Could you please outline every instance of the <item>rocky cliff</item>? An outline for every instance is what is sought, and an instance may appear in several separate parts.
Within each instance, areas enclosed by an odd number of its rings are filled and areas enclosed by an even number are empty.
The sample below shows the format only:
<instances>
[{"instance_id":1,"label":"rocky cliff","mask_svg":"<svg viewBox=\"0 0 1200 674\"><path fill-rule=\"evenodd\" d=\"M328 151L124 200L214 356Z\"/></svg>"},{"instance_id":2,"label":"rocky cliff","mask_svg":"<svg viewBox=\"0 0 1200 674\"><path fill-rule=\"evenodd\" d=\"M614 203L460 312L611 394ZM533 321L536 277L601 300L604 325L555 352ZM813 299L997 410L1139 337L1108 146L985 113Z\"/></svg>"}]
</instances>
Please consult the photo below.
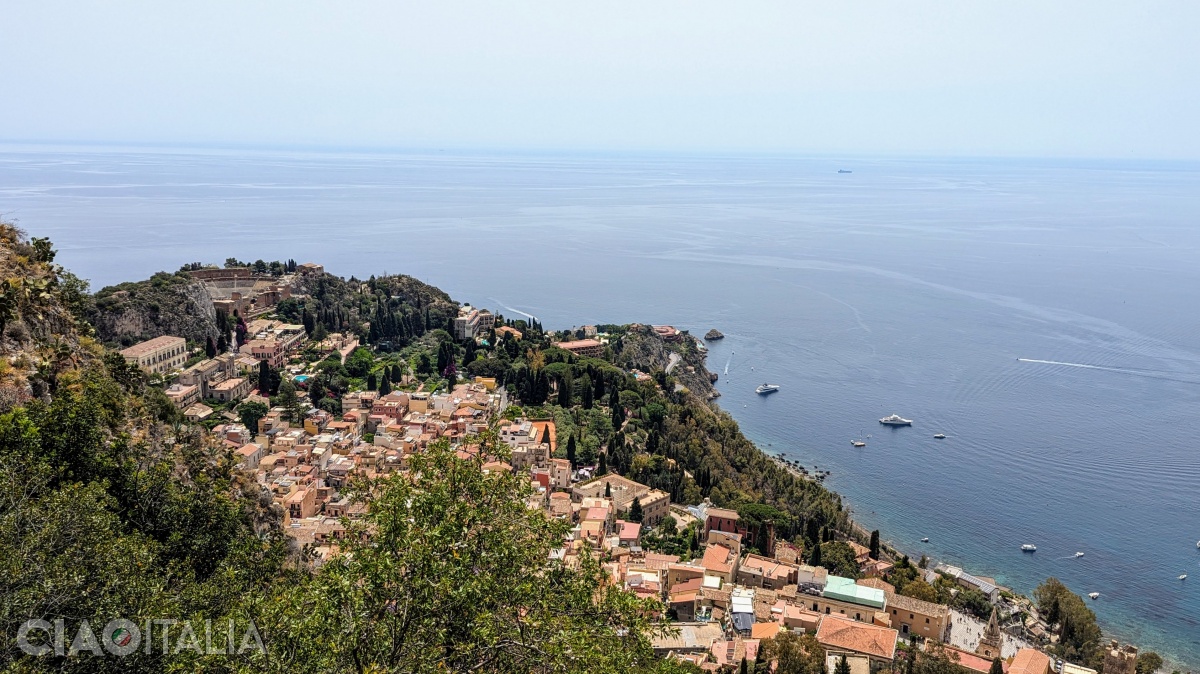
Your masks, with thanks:
<instances>
[{"instance_id":1,"label":"rocky cliff","mask_svg":"<svg viewBox=\"0 0 1200 674\"><path fill-rule=\"evenodd\" d=\"M106 344L121 347L162 335L174 335L202 343L207 337L217 337L216 316L211 295L203 284L193 279L185 272L172 273L159 273L144 281L119 284L102 289L95 294L87 316L99 339Z\"/></svg>"},{"instance_id":2,"label":"rocky cliff","mask_svg":"<svg viewBox=\"0 0 1200 674\"><path fill-rule=\"evenodd\" d=\"M713 385L713 380L705 365L706 356L692 337L685 337L681 342L668 342L650 332L632 331L621 339L620 350L616 357L616 362L623 367L640 369L649 373L659 369L663 370L691 392L704 399L710 400L719 396Z\"/></svg>"}]
</instances>

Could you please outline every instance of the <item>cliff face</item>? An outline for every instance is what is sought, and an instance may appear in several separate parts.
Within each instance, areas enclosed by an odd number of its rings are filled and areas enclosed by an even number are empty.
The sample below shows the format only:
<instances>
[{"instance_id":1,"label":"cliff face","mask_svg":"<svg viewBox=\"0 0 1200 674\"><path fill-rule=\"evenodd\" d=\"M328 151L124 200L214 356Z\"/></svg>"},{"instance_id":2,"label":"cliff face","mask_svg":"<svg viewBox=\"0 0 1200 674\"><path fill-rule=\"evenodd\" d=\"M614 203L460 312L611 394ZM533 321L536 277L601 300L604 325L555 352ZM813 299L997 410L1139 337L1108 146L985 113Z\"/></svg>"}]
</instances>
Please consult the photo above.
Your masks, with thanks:
<instances>
[{"instance_id":1,"label":"cliff face","mask_svg":"<svg viewBox=\"0 0 1200 674\"><path fill-rule=\"evenodd\" d=\"M692 393L705 400L711 400L718 396L705 365L706 355L698 346L695 340L688 335L682 342L668 342L652 334L632 332L623 338L616 360L623 367L640 369L648 373L661 368Z\"/></svg>"},{"instance_id":2,"label":"cliff face","mask_svg":"<svg viewBox=\"0 0 1200 674\"><path fill-rule=\"evenodd\" d=\"M191 278L183 271L174 274L160 273L145 281L110 286L97 292L87 317L101 341L110 344L124 346L162 335L174 335L201 342L207 337L217 337L216 316L211 295L203 284Z\"/></svg>"}]
</instances>

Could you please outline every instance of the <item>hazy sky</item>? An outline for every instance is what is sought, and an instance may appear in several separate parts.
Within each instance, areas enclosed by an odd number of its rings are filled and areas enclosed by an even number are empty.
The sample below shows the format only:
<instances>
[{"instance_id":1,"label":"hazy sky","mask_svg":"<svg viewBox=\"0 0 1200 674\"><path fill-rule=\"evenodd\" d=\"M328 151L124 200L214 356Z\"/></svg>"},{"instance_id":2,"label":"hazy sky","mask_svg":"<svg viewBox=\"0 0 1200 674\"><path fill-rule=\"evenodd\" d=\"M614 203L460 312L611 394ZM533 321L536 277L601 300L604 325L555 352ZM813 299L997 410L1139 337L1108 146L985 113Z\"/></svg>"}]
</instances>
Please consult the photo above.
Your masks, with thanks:
<instances>
[{"instance_id":1,"label":"hazy sky","mask_svg":"<svg viewBox=\"0 0 1200 674\"><path fill-rule=\"evenodd\" d=\"M825 2L658 1L621 2L299 1L115 2L0 0L0 140L447 148L481 147L787 151L830 153L1154 157L1200 159L1200 1L841 0Z\"/></svg>"}]
</instances>

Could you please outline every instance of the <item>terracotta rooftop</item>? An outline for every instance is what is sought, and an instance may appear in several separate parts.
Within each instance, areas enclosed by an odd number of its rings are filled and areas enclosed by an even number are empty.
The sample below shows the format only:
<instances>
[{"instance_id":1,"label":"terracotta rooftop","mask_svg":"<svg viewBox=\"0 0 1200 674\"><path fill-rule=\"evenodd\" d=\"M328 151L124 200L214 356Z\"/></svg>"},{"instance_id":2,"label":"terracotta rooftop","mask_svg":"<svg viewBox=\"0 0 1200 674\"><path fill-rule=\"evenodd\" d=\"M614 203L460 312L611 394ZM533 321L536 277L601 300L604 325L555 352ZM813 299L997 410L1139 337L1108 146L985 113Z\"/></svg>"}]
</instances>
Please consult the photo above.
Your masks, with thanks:
<instances>
[{"instance_id":1,"label":"terracotta rooftop","mask_svg":"<svg viewBox=\"0 0 1200 674\"><path fill-rule=\"evenodd\" d=\"M1006 670L1008 674L1047 674L1051 662L1049 656L1030 648L1023 648L1017 652Z\"/></svg>"},{"instance_id":2,"label":"terracotta rooftop","mask_svg":"<svg viewBox=\"0 0 1200 674\"><path fill-rule=\"evenodd\" d=\"M729 573L732 569L732 564L728 561L732 553L730 549L716 544L707 546L701 563L706 569L720 573Z\"/></svg>"},{"instance_id":3,"label":"terracotta rooftop","mask_svg":"<svg viewBox=\"0 0 1200 674\"><path fill-rule=\"evenodd\" d=\"M885 660L891 660L894 656L898 632L894 629L879 627L832 615L826 615L822 619L816 635L817 640L826 648L839 648Z\"/></svg>"}]
</instances>

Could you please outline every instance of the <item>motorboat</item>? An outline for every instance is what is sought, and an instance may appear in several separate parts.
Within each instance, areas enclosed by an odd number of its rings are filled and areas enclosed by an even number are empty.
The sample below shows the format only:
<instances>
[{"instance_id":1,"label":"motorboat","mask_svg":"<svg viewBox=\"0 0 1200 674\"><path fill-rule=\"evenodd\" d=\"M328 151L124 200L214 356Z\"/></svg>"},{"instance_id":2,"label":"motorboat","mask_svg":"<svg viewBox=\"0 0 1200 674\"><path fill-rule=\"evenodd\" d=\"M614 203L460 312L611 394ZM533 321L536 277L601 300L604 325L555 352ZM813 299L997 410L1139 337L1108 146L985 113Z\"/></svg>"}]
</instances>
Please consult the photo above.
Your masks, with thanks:
<instances>
[{"instance_id":1,"label":"motorboat","mask_svg":"<svg viewBox=\"0 0 1200 674\"><path fill-rule=\"evenodd\" d=\"M909 419L905 419L896 414L892 414L892 415L882 418L878 421L882 424L892 426L911 426L913 422Z\"/></svg>"},{"instance_id":2,"label":"motorboat","mask_svg":"<svg viewBox=\"0 0 1200 674\"><path fill-rule=\"evenodd\" d=\"M1184 580L1187 578L1187 574L1185 573L1186 574L1182 574L1177 578L1180 580Z\"/></svg>"},{"instance_id":3,"label":"motorboat","mask_svg":"<svg viewBox=\"0 0 1200 674\"><path fill-rule=\"evenodd\" d=\"M865 445L867 444L863 441L859 440L855 440L851 443L853 447L859 448L867 446Z\"/></svg>"},{"instance_id":4,"label":"motorboat","mask_svg":"<svg viewBox=\"0 0 1200 674\"><path fill-rule=\"evenodd\" d=\"M925 537L921 539L922 544L923 543L928 543L930 539L927 537Z\"/></svg>"},{"instance_id":5,"label":"motorboat","mask_svg":"<svg viewBox=\"0 0 1200 674\"><path fill-rule=\"evenodd\" d=\"M1085 553L1083 552L1076 552L1074 556L1075 558L1083 557Z\"/></svg>"},{"instance_id":6,"label":"motorboat","mask_svg":"<svg viewBox=\"0 0 1200 674\"><path fill-rule=\"evenodd\" d=\"M1030 544L1024 544L1020 547L1022 552L1036 552L1037 548L1036 545Z\"/></svg>"},{"instance_id":7,"label":"motorboat","mask_svg":"<svg viewBox=\"0 0 1200 674\"><path fill-rule=\"evenodd\" d=\"M1099 595L1101 594L1097 592L1093 592L1088 594L1089 598L1094 599L1092 600L1098 599Z\"/></svg>"},{"instance_id":8,"label":"motorboat","mask_svg":"<svg viewBox=\"0 0 1200 674\"><path fill-rule=\"evenodd\" d=\"M945 439L947 435L940 433L938 433L933 436L936 439Z\"/></svg>"},{"instance_id":9,"label":"motorboat","mask_svg":"<svg viewBox=\"0 0 1200 674\"><path fill-rule=\"evenodd\" d=\"M779 391L780 387L777 385L764 383L755 389L755 392L759 394L764 395L772 393Z\"/></svg>"}]
</instances>

